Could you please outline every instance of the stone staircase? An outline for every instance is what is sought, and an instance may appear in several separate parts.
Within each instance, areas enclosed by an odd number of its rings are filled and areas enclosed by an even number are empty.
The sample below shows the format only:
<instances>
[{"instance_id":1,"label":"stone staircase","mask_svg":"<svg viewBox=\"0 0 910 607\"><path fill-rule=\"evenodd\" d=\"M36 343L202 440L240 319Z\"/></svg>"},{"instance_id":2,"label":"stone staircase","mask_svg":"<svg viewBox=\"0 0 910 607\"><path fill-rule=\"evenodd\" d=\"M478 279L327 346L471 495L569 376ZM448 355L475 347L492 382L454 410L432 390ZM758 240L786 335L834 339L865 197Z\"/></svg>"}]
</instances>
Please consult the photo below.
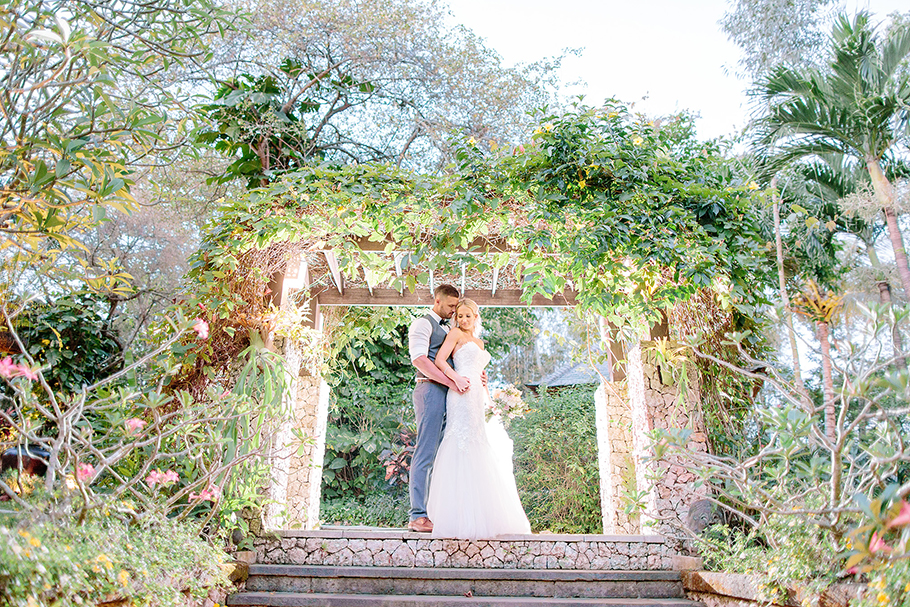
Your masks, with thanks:
<instances>
[{"instance_id":1,"label":"stone staircase","mask_svg":"<svg viewBox=\"0 0 910 607\"><path fill-rule=\"evenodd\" d=\"M561 607L584 606L635 607L702 607L700 603L686 600L679 572L666 570L634 571L533 569L435 568L252 564L245 590L229 597L227 605L240 607L269 606L371 607L376 606L419 607L450 607L470 605L474 607L512 607L538 605Z\"/></svg>"},{"instance_id":2,"label":"stone staircase","mask_svg":"<svg viewBox=\"0 0 910 607\"><path fill-rule=\"evenodd\" d=\"M677 546L665 537L650 535L569 535L546 534L501 536L493 540L460 540L438 539L401 529L341 527L308 531L288 530L254 540L255 556L244 590L230 596L227 604L238 607L271 606L365 607L370 606L426 607L453 607L462 605L500 607L547 605L558 607L593 605L616 607L704 607L685 598L679 570L685 566Z\"/></svg>"}]
</instances>

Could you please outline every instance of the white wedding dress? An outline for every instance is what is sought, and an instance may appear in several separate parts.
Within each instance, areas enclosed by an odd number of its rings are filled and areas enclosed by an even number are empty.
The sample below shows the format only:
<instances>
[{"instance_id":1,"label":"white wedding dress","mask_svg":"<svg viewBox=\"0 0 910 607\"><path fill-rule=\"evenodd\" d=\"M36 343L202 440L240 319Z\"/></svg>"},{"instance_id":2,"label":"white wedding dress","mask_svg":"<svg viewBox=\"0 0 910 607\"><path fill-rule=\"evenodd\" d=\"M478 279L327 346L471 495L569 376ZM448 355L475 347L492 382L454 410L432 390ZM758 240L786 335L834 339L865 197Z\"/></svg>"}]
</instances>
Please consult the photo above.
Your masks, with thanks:
<instances>
[{"instance_id":1,"label":"white wedding dress","mask_svg":"<svg viewBox=\"0 0 910 607\"><path fill-rule=\"evenodd\" d=\"M506 534L530 534L530 526L520 502L512 469L511 458L491 446L485 421L485 405L488 395L481 381L482 370L490 362L490 355L474 342L467 342L453 354L454 368L456 372L470 379L471 387L465 394L450 389L447 396L445 432L435 459L427 504L428 515L434 526L432 537L467 539L487 539Z\"/></svg>"}]
</instances>

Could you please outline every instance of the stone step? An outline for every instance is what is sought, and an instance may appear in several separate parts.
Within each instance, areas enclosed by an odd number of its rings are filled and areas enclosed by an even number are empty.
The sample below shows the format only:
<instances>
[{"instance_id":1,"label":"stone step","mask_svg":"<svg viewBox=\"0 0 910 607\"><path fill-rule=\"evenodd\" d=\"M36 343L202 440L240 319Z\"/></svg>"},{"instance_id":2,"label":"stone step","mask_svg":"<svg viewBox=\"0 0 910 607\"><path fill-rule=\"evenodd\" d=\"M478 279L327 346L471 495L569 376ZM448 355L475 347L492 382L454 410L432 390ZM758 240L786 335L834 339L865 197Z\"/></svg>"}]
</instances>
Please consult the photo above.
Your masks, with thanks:
<instances>
[{"instance_id":1,"label":"stone step","mask_svg":"<svg viewBox=\"0 0 910 607\"><path fill-rule=\"evenodd\" d=\"M226 604L236 607L443 607L527 607L543 605L550 607L704 607L701 603L680 599L556 598L520 597L479 597L424 595L352 595L328 593L295 593L243 592L229 596Z\"/></svg>"},{"instance_id":2,"label":"stone step","mask_svg":"<svg viewBox=\"0 0 910 607\"><path fill-rule=\"evenodd\" d=\"M680 574L675 571L538 570L506 569L365 567L315 566L252 564L246 589L250 591L297 593L338 593L376 595L444 595L459 596L469 593L476 597L620 598L624 599L651 598L667 599L684 597Z\"/></svg>"}]
</instances>

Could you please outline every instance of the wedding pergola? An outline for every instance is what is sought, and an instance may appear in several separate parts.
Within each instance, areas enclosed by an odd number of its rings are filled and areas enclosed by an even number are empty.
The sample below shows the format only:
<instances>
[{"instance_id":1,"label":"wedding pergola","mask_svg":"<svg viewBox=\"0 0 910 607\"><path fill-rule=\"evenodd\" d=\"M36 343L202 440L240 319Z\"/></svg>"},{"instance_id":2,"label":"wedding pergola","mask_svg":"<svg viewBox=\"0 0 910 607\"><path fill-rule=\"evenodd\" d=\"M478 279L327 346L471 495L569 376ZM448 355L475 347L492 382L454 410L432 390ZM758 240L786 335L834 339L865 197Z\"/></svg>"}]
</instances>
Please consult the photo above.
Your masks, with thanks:
<instances>
[{"instance_id":1,"label":"wedding pergola","mask_svg":"<svg viewBox=\"0 0 910 607\"><path fill-rule=\"evenodd\" d=\"M603 378L595 397L603 527L606 534L640 534L645 524L656 519L668 524L680 524L695 493L692 474L671 462L659 463L652 459L647 436L652 429L686 426L694 430L689 447L706 449L704 425L698 414L698 389L690 389L681 409L667 406L678 399L677 387L664 384L656 364L645 347L649 341L668 336L667 322L654 326L625 347L609 324L601 318L601 337L609 346L611 376ZM432 306L434 288L441 283L453 284L482 307L563 307L576 305L578 293L571 286L549 297L539 294L528 298L522 288L525 278L513 260L522 250L500 239L476 238L454 251L481 261L433 268L412 263L409 250L389 235L379 238L349 237L342 252L329 248L311 247L290 257L283 271L274 273L269 286L273 303L282 310L307 302L307 325L318 332L324 329L323 314L325 308L337 306ZM329 388L325 381L301 362L300 349L292 340L275 339L275 347L288 360L294 421L278 433L279 443L273 451L273 480L269 495L274 502L266 517L266 526L277 529L295 527L310 529L317 527L328 408ZM381 277L370 263L358 263L350 245L374 261L380 260L394 271ZM645 496L645 514L630 514L625 496L634 491ZM402 286L405 274L426 279L416 283L413 292Z\"/></svg>"}]
</instances>

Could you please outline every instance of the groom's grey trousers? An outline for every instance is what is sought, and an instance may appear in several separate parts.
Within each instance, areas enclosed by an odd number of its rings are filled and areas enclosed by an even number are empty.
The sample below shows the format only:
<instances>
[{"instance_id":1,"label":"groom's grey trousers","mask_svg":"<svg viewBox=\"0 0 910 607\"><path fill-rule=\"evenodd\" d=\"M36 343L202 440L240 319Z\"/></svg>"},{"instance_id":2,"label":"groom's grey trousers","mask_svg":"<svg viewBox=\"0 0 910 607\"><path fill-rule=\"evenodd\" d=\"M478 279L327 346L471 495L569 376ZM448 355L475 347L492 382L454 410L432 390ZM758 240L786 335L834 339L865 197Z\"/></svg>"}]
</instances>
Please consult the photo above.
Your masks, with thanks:
<instances>
[{"instance_id":1,"label":"groom's grey trousers","mask_svg":"<svg viewBox=\"0 0 910 607\"><path fill-rule=\"evenodd\" d=\"M416 384L413 394L413 401L417 426L417 443L412 457L410 475L410 521L427 515L426 504L431 473L437 450L442 438L445 422L446 395L448 390L445 386L429 381L421 381Z\"/></svg>"}]
</instances>

